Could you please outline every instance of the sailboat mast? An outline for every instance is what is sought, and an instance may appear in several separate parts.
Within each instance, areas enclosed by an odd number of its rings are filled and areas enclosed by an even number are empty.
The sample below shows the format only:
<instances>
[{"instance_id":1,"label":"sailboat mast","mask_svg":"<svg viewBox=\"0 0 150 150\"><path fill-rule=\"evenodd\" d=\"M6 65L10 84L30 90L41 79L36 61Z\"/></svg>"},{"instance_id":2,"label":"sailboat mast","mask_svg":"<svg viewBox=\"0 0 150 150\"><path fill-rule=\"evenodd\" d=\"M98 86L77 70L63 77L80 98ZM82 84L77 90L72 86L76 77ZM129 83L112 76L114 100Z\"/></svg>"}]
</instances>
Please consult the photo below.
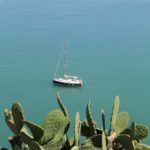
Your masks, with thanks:
<instances>
[{"instance_id":1,"label":"sailboat mast","mask_svg":"<svg viewBox=\"0 0 150 150\"><path fill-rule=\"evenodd\" d=\"M56 77L56 76L58 69L59 66L61 61L62 61L62 59L64 52L64 48L63 46L58 60L56 68L54 73L54 77Z\"/></svg>"},{"instance_id":2,"label":"sailboat mast","mask_svg":"<svg viewBox=\"0 0 150 150\"><path fill-rule=\"evenodd\" d=\"M67 62L66 61L66 54L67 46L65 41L64 46L64 77L66 73Z\"/></svg>"}]
</instances>

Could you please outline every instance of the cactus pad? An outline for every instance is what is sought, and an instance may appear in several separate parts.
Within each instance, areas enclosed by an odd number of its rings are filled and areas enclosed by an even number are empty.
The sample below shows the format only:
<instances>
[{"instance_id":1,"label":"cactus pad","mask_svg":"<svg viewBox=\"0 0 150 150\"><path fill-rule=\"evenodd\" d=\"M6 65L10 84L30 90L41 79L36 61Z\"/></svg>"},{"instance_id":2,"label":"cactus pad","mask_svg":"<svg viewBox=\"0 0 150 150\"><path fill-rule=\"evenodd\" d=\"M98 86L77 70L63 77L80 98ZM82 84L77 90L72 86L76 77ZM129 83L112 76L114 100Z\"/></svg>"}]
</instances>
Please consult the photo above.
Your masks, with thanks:
<instances>
[{"instance_id":1,"label":"cactus pad","mask_svg":"<svg viewBox=\"0 0 150 150\"><path fill-rule=\"evenodd\" d=\"M81 129L80 116L79 112L77 112L75 118L75 128L74 126L75 130L74 128L75 132L74 130L75 134L74 132L75 145L78 146L78 143L80 136Z\"/></svg>"},{"instance_id":2,"label":"cactus pad","mask_svg":"<svg viewBox=\"0 0 150 150\"><path fill-rule=\"evenodd\" d=\"M120 101L119 96L116 96L114 102L112 113L111 118L110 125L110 129L109 133L112 134L110 133L115 132L116 124L117 117L119 109L119 105Z\"/></svg>"},{"instance_id":3,"label":"cactus pad","mask_svg":"<svg viewBox=\"0 0 150 150\"><path fill-rule=\"evenodd\" d=\"M16 125L18 130L20 131L22 129L23 125L24 116L23 115L23 111L21 105L17 102L13 104L12 107L12 114L14 121L15 125Z\"/></svg>"},{"instance_id":4,"label":"cactus pad","mask_svg":"<svg viewBox=\"0 0 150 150\"><path fill-rule=\"evenodd\" d=\"M106 126L105 123L105 114L103 108L101 112L102 118L102 124L104 132L105 132L106 127L104 126Z\"/></svg>"},{"instance_id":5,"label":"cactus pad","mask_svg":"<svg viewBox=\"0 0 150 150\"><path fill-rule=\"evenodd\" d=\"M64 105L61 99L60 100L59 92L57 95L57 101L64 115L67 117L69 116L67 110Z\"/></svg>"},{"instance_id":6,"label":"cactus pad","mask_svg":"<svg viewBox=\"0 0 150 150\"><path fill-rule=\"evenodd\" d=\"M119 144L122 148L123 149L130 150L134 150L134 145L133 147L132 138L131 140L130 136L126 135L120 135L115 139L114 144L114 150L117 146L118 147Z\"/></svg>"},{"instance_id":7,"label":"cactus pad","mask_svg":"<svg viewBox=\"0 0 150 150\"><path fill-rule=\"evenodd\" d=\"M137 125L136 126L135 132L136 131L135 135L135 139L138 140L142 140L148 136L148 129L145 125L139 124Z\"/></svg>"},{"instance_id":8,"label":"cactus pad","mask_svg":"<svg viewBox=\"0 0 150 150\"><path fill-rule=\"evenodd\" d=\"M100 135L95 135L90 138L88 138L82 146L80 150L102 150L102 136Z\"/></svg>"},{"instance_id":9,"label":"cactus pad","mask_svg":"<svg viewBox=\"0 0 150 150\"><path fill-rule=\"evenodd\" d=\"M65 133L68 129L70 123L68 117L65 117L63 113L61 112L63 111L55 110L51 112L46 116L46 117L44 121L42 126L44 130L45 131L43 136L41 140L42 144L43 143L50 141L53 138L58 134L60 136L56 137L58 138L58 140L63 137Z\"/></svg>"},{"instance_id":10,"label":"cactus pad","mask_svg":"<svg viewBox=\"0 0 150 150\"><path fill-rule=\"evenodd\" d=\"M23 131L23 129L20 133L20 135L24 143L29 145L32 140L33 142L33 138L27 131Z\"/></svg>"},{"instance_id":11,"label":"cactus pad","mask_svg":"<svg viewBox=\"0 0 150 150\"><path fill-rule=\"evenodd\" d=\"M40 146L38 142L34 141L32 141L32 143L31 141L29 145L30 149L31 150L44 150L44 149L41 145Z\"/></svg>"},{"instance_id":12,"label":"cactus pad","mask_svg":"<svg viewBox=\"0 0 150 150\"><path fill-rule=\"evenodd\" d=\"M27 125L27 126L30 130L32 134L35 141L39 141L42 137L44 133L44 130L39 126L33 123L28 121L24 121L24 124Z\"/></svg>"},{"instance_id":13,"label":"cactus pad","mask_svg":"<svg viewBox=\"0 0 150 150\"><path fill-rule=\"evenodd\" d=\"M48 142L49 143L43 144L43 146L44 150L59 150L64 149L62 148L64 144L66 141L66 137L64 136L60 138L59 136L61 135L57 134L53 139Z\"/></svg>"},{"instance_id":14,"label":"cactus pad","mask_svg":"<svg viewBox=\"0 0 150 150\"><path fill-rule=\"evenodd\" d=\"M150 146L144 144L138 143L136 143L134 147L136 148L133 150L150 150Z\"/></svg>"},{"instance_id":15,"label":"cactus pad","mask_svg":"<svg viewBox=\"0 0 150 150\"><path fill-rule=\"evenodd\" d=\"M89 101L86 108L86 115L88 124L90 129L91 135L96 135L96 124L93 119L92 116L90 108L90 101Z\"/></svg>"},{"instance_id":16,"label":"cactus pad","mask_svg":"<svg viewBox=\"0 0 150 150\"><path fill-rule=\"evenodd\" d=\"M124 131L128 124L129 116L127 112L120 112L117 117L116 125L116 129L115 130L117 134L122 133L120 132Z\"/></svg>"},{"instance_id":17,"label":"cactus pad","mask_svg":"<svg viewBox=\"0 0 150 150\"><path fill-rule=\"evenodd\" d=\"M105 131L103 131L102 134L102 150L107 150L106 140Z\"/></svg>"},{"instance_id":18,"label":"cactus pad","mask_svg":"<svg viewBox=\"0 0 150 150\"><path fill-rule=\"evenodd\" d=\"M72 150L79 150L79 147L77 146L75 146L70 149Z\"/></svg>"},{"instance_id":19,"label":"cactus pad","mask_svg":"<svg viewBox=\"0 0 150 150\"><path fill-rule=\"evenodd\" d=\"M11 131L16 135L19 135L20 132L16 126L14 122L13 115L12 117L12 112L7 110L7 109L4 110L5 120L6 122Z\"/></svg>"}]
</instances>

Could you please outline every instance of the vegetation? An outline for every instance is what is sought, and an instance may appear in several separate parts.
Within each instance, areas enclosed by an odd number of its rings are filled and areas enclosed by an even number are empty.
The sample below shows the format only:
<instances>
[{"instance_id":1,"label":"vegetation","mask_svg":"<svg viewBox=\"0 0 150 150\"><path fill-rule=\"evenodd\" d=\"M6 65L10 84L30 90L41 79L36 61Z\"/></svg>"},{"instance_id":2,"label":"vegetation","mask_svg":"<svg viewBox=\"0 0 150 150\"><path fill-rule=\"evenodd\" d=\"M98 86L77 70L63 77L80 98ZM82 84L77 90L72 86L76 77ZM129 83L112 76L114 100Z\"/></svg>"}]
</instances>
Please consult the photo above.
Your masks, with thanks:
<instances>
[{"instance_id":1,"label":"vegetation","mask_svg":"<svg viewBox=\"0 0 150 150\"><path fill-rule=\"evenodd\" d=\"M78 111L75 116L74 129L74 137L69 140L67 134L70 124L68 113L58 94L57 100L61 110L55 110L48 113L44 120L42 125L40 126L30 121L25 120L23 110L20 104L17 102L12 105L11 111L5 109L4 113L6 122L11 131L13 132L14 136L8 139L13 150L73 150L150 150L150 146L142 144L142 140L148 136L148 129L145 125L141 124L136 124L134 120L128 127L129 115L127 112L119 112L119 102L120 104L119 96L116 96L115 98L110 121L110 128L107 133L105 123L105 114L103 109L101 113L102 121L102 127L101 129L97 127L96 123L93 119L92 114L90 108L90 100L86 107L86 120L82 121L80 119L80 115ZM8 150L5 148L0 148L2 150ZM81 139L81 136L86 137ZM85 141L82 140L85 139Z\"/></svg>"}]
</instances>

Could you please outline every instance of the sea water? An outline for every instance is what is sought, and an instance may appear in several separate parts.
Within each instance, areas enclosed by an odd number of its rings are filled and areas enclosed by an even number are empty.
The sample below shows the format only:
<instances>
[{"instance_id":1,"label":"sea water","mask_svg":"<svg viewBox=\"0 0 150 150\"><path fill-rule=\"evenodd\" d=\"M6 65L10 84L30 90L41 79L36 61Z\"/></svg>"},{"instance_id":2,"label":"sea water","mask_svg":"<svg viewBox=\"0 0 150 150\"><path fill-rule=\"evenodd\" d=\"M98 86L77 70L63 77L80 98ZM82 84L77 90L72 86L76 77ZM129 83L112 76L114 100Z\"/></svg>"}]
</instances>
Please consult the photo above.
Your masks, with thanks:
<instances>
[{"instance_id":1,"label":"sea water","mask_svg":"<svg viewBox=\"0 0 150 150\"><path fill-rule=\"evenodd\" d=\"M115 95L119 95L121 100L120 107L120 111L127 111L130 115L130 124L134 119L137 124L141 123L150 127L150 121L149 117L150 111L150 30L150 0L106 0L43 0L1 0L0 3L0 145L8 148L8 137L13 135L6 125L4 118L3 112L5 108L11 109L12 104L17 100L21 103L24 111L25 119L32 121L40 125L48 112L59 108L55 98L58 91L62 99L68 110L71 122L71 126L68 135L73 136L73 126L75 113L79 111L81 116L81 120L85 120L85 107L89 100L91 101L91 109L93 117L97 122L98 127L101 127L101 109L105 109L107 130L109 127L109 123L113 102ZM52 80L58 60L64 41L68 42L67 61L67 72L73 75L78 75L83 79L84 83L81 88L70 88L53 85ZM62 62L58 70L58 74L61 75L62 67ZM143 141L149 145L150 137Z\"/></svg>"}]
</instances>

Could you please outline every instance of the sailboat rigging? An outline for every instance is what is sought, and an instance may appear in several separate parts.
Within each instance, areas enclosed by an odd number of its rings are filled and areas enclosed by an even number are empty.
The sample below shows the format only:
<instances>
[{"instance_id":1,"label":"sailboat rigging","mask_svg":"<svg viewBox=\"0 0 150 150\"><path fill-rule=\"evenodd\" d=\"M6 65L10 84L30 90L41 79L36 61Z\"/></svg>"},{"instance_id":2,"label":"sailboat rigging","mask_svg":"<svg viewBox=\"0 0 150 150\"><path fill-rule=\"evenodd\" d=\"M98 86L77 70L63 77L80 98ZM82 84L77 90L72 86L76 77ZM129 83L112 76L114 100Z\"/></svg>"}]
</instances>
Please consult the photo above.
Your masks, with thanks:
<instances>
[{"instance_id":1,"label":"sailboat rigging","mask_svg":"<svg viewBox=\"0 0 150 150\"><path fill-rule=\"evenodd\" d=\"M83 81L76 76L67 75L66 71L67 72L66 54L66 46L65 44L61 52L56 68L53 80L53 84L54 83L70 86L81 86L83 85ZM62 57L64 58L63 65L63 77L57 77L57 71Z\"/></svg>"}]
</instances>

